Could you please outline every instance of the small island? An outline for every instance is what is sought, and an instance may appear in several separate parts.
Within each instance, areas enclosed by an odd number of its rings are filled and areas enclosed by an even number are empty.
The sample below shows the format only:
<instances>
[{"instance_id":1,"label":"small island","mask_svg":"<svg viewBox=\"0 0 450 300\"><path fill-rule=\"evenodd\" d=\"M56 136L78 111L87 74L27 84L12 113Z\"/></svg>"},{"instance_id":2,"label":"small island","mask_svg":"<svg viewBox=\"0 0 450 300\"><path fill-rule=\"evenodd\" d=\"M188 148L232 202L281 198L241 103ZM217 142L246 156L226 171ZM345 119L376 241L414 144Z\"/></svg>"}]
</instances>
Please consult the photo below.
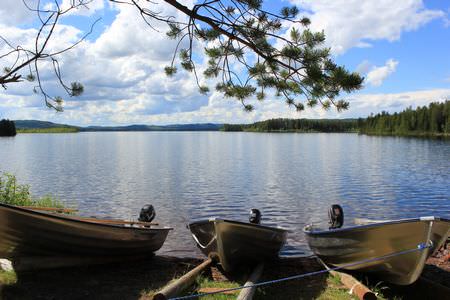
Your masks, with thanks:
<instances>
[{"instance_id":1,"label":"small island","mask_svg":"<svg viewBox=\"0 0 450 300\"><path fill-rule=\"evenodd\" d=\"M17 132L16 133L16 129L14 121L11 121L6 119L2 119L0 122L0 136L15 136Z\"/></svg>"}]
</instances>

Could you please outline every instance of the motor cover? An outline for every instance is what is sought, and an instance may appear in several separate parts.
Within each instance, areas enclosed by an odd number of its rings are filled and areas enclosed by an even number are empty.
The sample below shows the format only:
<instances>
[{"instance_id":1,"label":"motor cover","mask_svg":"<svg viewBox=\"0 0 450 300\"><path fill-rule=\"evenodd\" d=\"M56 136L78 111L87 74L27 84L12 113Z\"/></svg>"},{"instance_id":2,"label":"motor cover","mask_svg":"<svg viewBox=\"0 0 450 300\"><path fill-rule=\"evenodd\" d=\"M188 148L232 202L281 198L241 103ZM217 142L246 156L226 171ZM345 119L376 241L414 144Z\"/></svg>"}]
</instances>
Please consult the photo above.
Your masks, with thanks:
<instances>
[{"instance_id":1,"label":"motor cover","mask_svg":"<svg viewBox=\"0 0 450 300\"><path fill-rule=\"evenodd\" d=\"M260 224L261 220L261 212L257 209L254 208L250 210L249 218L249 222L255 224Z\"/></svg>"},{"instance_id":2,"label":"motor cover","mask_svg":"<svg viewBox=\"0 0 450 300\"><path fill-rule=\"evenodd\" d=\"M328 213L330 226L329 229L335 229L340 228L343 226L344 222L344 214L343 210L341 206L337 204L333 204L330 208Z\"/></svg>"},{"instance_id":3,"label":"motor cover","mask_svg":"<svg viewBox=\"0 0 450 300\"><path fill-rule=\"evenodd\" d=\"M150 222L155 218L156 214L154 207L150 204L146 204L148 205L144 205L141 209L138 220L141 222Z\"/></svg>"}]
</instances>

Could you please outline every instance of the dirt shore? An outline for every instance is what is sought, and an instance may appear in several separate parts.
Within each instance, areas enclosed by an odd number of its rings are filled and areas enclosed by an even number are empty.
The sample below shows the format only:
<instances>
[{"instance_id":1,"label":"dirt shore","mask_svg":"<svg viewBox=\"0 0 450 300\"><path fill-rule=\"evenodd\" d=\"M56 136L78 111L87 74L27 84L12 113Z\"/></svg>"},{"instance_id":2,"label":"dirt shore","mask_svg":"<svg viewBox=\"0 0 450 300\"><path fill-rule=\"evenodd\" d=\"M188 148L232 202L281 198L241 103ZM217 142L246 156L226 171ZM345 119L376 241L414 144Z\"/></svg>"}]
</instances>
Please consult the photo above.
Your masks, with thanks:
<instances>
[{"instance_id":1,"label":"dirt shore","mask_svg":"<svg viewBox=\"0 0 450 300\"><path fill-rule=\"evenodd\" d=\"M188 258L178 258L163 256L156 256L149 260L107 265L47 270L31 272L18 272L16 284L3 285L1 292L2 299L66 299L151 299L151 295L171 280L184 274L202 261L198 259ZM327 273L319 276L284 283L258 290L256 299L317 299L327 288ZM297 258L293 259L281 259L266 265L261 281L320 270L324 268L313 258ZM222 274L217 268L213 267L202 275L218 281L229 280L240 285L244 283L250 270L244 267L233 276Z\"/></svg>"},{"instance_id":2,"label":"dirt shore","mask_svg":"<svg viewBox=\"0 0 450 300\"><path fill-rule=\"evenodd\" d=\"M184 274L201 262L201 259L187 258L178 258L163 256L156 256L150 259L145 260L104 265L18 273L16 283L2 284L0 275L0 299L63 299L67 300L76 299L150 299L153 292L158 290L171 280ZM353 299L350 295L339 298L332 296L325 296L330 285L337 285L325 274L299 280L295 280L259 289L254 299ZM280 260L267 264L261 280L267 280L305 273L324 269L314 258L290 258ZM362 280L384 294L386 298L421 299L434 295L435 289L426 282L420 281L405 288L379 284L383 279L369 278L363 274ZM450 242L435 255L428 260L422 276L430 281L450 288L450 263L447 258L450 251ZM212 268L204 274L214 280L222 280L225 278L216 274L218 269ZM227 278L241 285L245 280L245 273L250 270L244 269L236 278ZM335 286L331 288L343 288L340 286Z\"/></svg>"},{"instance_id":3,"label":"dirt shore","mask_svg":"<svg viewBox=\"0 0 450 300\"><path fill-rule=\"evenodd\" d=\"M423 276L424 277L432 281L440 284L450 288L450 237L443 246L431 257L427 260L427 264L424 269Z\"/></svg>"},{"instance_id":4,"label":"dirt shore","mask_svg":"<svg viewBox=\"0 0 450 300\"><path fill-rule=\"evenodd\" d=\"M199 259L156 256L151 259L113 264L55 269L30 272L21 272L16 274L18 280L15 284L3 286L2 291L2 299L95 299L139 299L151 291L161 287L171 280L182 275L199 263Z\"/></svg>"}]
</instances>

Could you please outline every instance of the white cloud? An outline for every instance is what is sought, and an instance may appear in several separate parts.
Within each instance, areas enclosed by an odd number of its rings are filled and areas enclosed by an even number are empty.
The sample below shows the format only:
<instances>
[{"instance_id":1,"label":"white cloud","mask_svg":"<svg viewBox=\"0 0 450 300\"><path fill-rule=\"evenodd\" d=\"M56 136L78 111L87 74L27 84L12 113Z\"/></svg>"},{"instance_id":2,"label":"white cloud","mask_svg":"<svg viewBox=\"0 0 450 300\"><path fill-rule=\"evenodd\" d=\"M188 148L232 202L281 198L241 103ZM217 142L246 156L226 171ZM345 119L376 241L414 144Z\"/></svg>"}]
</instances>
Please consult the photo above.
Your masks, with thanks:
<instances>
[{"instance_id":1,"label":"white cloud","mask_svg":"<svg viewBox=\"0 0 450 300\"><path fill-rule=\"evenodd\" d=\"M19 85L10 85L6 91L0 93L0 114L11 119L38 119L78 125L125 124L138 123L155 124L209 122L252 122L270 118L285 117L296 118L300 117L313 118L357 117L384 110L400 110L410 105L421 105L450 96L450 90L434 90L396 94L357 95L352 97L350 110L338 115L335 110L325 111L319 108L309 109L299 114L286 106L283 100L267 100L261 105L256 104L256 111L251 113L244 112L239 102L225 98L215 91L208 97L199 94L193 75L181 71L173 78L167 79L163 70L164 66L170 63L176 41L167 40L165 23L151 23L158 31L150 29L139 16L135 8L124 5L117 5L117 14L109 27L94 41L85 41L62 57L60 61L64 79L68 82L81 81L85 86L85 93L79 98L66 100L64 113L59 114L45 108L42 97L32 94L32 83L23 83ZM333 14L324 4L323 0L311 2L305 2L312 11L313 18L330 16L329 23L322 23L329 32L333 45L342 45L341 50L352 46L369 47L371 40L378 39L396 40L403 31L412 30L438 16L440 12L423 9L420 1L413 0L389 3L397 8L397 21L389 11L384 15L378 12L388 10L386 1L357 3L337 1L342 7ZM367 82L373 85L379 85L396 69L398 62L392 59L387 61L385 66L377 67L366 61L358 66L359 72L368 73ZM65 25L55 30L55 43L48 45L55 50L74 41L82 34L76 27ZM30 40L36 31L0 25L0 31L19 44ZM61 93L60 85L51 76L50 70L44 66L42 75L51 94ZM183 15L167 5L161 8L164 15ZM353 8L363 15L362 19L352 12ZM326 1L332 8L336 4ZM9 5L14 1L8 0Z\"/></svg>"},{"instance_id":2,"label":"white cloud","mask_svg":"<svg viewBox=\"0 0 450 300\"><path fill-rule=\"evenodd\" d=\"M450 27L450 18L446 17L448 18L444 19L444 25L446 28Z\"/></svg>"},{"instance_id":3,"label":"white cloud","mask_svg":"<svg viewBox=\"0 0 450 300\"><path fill-rule=\"evenodd\" d=\"M410 106L414 107L426 105L431 102L450 100L450 89L435 89L400 93L359 94L350 97L350 109L339 114L333 109L326 111L318 107L298 113L293 109L289 109L282 100L267 100L262 104L256 106L256 110L250 113L244 112L240 103L234 100L224 100L221 94L214 92L209 98L208 103L197 109L189 111L173 111L166 113L149 113L145 111L152 107L151 99L147 97L115 101L101 100L78 102L80 101L70 101L66 103L66 109L64 113L58 113L44 108L38 100L30 101L31 99L16 96L6 101L0 100L0 114L11 119L37 119L76 125L151 124L171 124L212 122L217 123L248 123L271 118L346 118L365 117L372 113L387 111L391 113L400 111Z\"/></svg>"},{"instance_id":4,"label":"white cloud","mask_svg":"<svg viewBox=\"0 0 450 300\"><path fill-rule=\"evenodd\" d=\"M380 86L389 75L395 72L398 64L398 60L390 59L386 62L385 66L379 67L373 67L371 71L367 74L365 82L370 84L373 86Z\"/></svg>"},{"instance_id":5,"label":"white cloud","mask_svg":"<svg viewBox=\"0 0 450 300\"><path fill-rule=\"evenodd\" d=\"M367 74L369 71L373 66L368 60L365 60L359 64L356 68L355 71L361 74Z\"/></svg>"},{"instance_id":6,"label":"white cloud","mask_svg":"<svg viewBox=\"0 0 450 300\"><path fill-rule=\"evenodd\" d=\"M65 98L66 115L72 116L75 111L85 120L96 120L86 116L98 113L104 120L111 118L110 114L116 113L120 115L131 114L148 115L160 113L169 113L195 110L207 104L207 97L199 94L193 75L180 70L173 78L168 79L164 72L164 67L170 63L177 42L166 37L167 25L162 22L152 22L153 30L142 20L134 7L123 5L119 5L116 17L108 29L103 32L97 40L83 42L75 48L65 53L60 60L62 74L65 82L80 81L85 85L85 94L75 99ZM18 85L10 85L6 93L0 96L0 100L5 106L23 105L24 99L33 104L37 102L44 106L42 97L32 94L32 85L25 83ZM58 25L48 49L59 49L77 40L83 34L76 27L65 25ZM37 30L25 30L12 27L3 27L2 32L16 44L26 44L32 42ZM62 88L51 74L51 65L41 64L41 77L50 95L64 95ZM178 11L166 5L160 11L165 15L179 15L179 19L183 17ZM80 111L86 109L85 113Z\"/></svg>"},{"instance_id":7,"label":"white cloud","mask_svg":"<svg viewBox=\"0 0 450 300\"><path fill-rule=\"evenodd\" d=\"M12 26L22 25L29 23L36 18L36 12L29 9L27 7L21 0L1 0L0 11L0 24ZM72 10L64 16L72 15L76 15L91 16L96 12L105 8L105 0L93 0L87 5L82 5L78 8ZM32 9L36 9L39 2L39 4L41 9L56 9L53 1L49 1L26 0L28 7ZM72 0L63 0L59 2L61 11L70 7Z\"/></svg>"},{"instance_id":8,"label":"white cloud","mask_svg":"<svg viewBox=\"0 0 450 300\"><path fill-rule=\"evenodd\" d=\"M311 19L311 29L315 31L324 30L327 38L327 42L332 48L334 53L341 54L353 47L367 47L371 46L371 41L380 40L397 41L403 32L415 30L434 19L445 17L444 11L426 9L423 4L422 0L392 1L393 0L335 0L331 1L327 0L292 0L290 1L304 9Z\"/></svg>"},{"instance_id":9,"label":"white cloud","mask_svg":"<svg viewBox=\"0 0 450 300\"><path fill-rule=\"evenodd\" d=\"M448 8L447 11L447 15L444 19L444 27L446 27L446 28L450 27L450 8Z\"/></svg>"},{"instance_id":10,"label":"white cloud","mask_svg":"<svg viewBox=\"0 0 450 300\"><path fill-rule=\"evenodd\" d=\"M347 111L342 114L345 117L355 115L355 111L360 116L366 116L372 113L377 113L382 111L386 111L391 113L400 111L410 106L414 107L427 105L431 102L442 102L450 98L450 89L433 89L429 90L425 90L397 93L364 94L356 95L352 96L349 100L351 104L350 110Z\"/></svg>"},{"instance_id":11,"label":"white cloud","mask_svg":"<svg viewBox=\"0 0 450 300\"><path fill-rule=\"evenodd\" d=\"M115 58L124 57L130 57L135 55L148 58L154 61L161 61L159 60L169 61L176 45L176 41L168 39L165 33L168 29L167 24L157 21L150 21L151 26L156 29L151 29L140 17L136 8L129 6L117 6L120 10L114 21L101 35L92 46L92 51L101 57ZM167 14L175 15L179 18L183 18L183 15L174 10Z\"/></svg>"},{"instance_id":12,"label":"white cloud","mask_svg":"<svg viewBox=\"0 0 450 300\"><path fill-rule=\"evenodd\" d=\"M22 1L14 0L1 0L0 11L0 24L8 25L12 25L12 24L16 25L25 23L31 20L35 17L35 13L31 11L24 5L23 5ZM31 7L35 7L35 1L28 1Z\"/></svg>"},{"instance_id":13,"label":"white cloud","mask_svg":"<svg viewBox=\"0 0 450 300\"><path fill-rule=\"evenodd\" d=\"M87 5L82 5L76 8L77 9L73 9L67 14L70 15L75 15L90 16L94 14L96 12L103 9L105 6L105 0L93 0ZM73 0L63 0L60 6L62 10L69 9L72 5Z\"/></svg>"}]
</instances>

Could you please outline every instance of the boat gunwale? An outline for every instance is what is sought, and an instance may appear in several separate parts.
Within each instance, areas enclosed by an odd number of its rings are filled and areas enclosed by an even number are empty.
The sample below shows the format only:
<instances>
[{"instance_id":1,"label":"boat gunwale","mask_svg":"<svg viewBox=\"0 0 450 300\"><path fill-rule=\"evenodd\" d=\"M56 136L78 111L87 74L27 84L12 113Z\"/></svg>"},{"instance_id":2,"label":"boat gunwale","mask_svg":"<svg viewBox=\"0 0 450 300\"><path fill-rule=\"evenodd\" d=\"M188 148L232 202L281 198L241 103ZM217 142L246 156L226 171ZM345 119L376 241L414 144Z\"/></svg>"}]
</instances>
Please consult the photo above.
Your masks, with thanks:
<instances>
[{"instance_id":1,"label":"boat gunwale","mask_svg":"<svg viewBox=\"0 0 450 300\"><path fill-rule=\"evenodd\" d=\"M441 221L450 223L450 219L432 216L433 217L427 216L428 217L410 218L375 223L371 224L360 225L356 225L348 227L333 229L324 230L319 228L318 230L311 229L307 229L307 227L312 225L307 225L302 229L303 233L309 236L326 235L332 234L338 232L342 232L351 231L357 229L364 229L382 226L387 225L391 225L405 223L410 223L420 221L418 222L437 221Z\"/></svg>"},{"instance_id":2,"label":"boat gunwale","mask_svg":"<svg viewBox=\"0 0 450 300\"><path fill-rule=\"evenodd\" d=\"M211 218L209 219L201 220L189 223L188 225L189 229L191 225L197 225L206 224L210 222L220 222L231 223L241 225L245 225L251 227L260 228L270 230L277 231L281 233L286 233L290 232L286 229L278 227L273 227L265 225L249 223L240 221L232 220L217 218Z\"/></svg>"},{"instance_id":3,"label":"boat gunwale","mask_svg":"<svg viewBox=\"0 0 450 300\"><path fill-rule=\"evenodd\" d=\"M147 231L151 230L156 231L169 231L174 229L171 227L156 227L135 227L129 226L129 227L121 225L115 224L109 224L99 223L92 221L80 220L75 217L71 217L43 212L37 211L31 209L27 209L8 204L0 203L0 208L3 207L9 209L18 211L27 214L33 215L37 215L45 218L63 220L63 221L72 222L104 227L117 229Z\"/></svg>"}]
</instances>

